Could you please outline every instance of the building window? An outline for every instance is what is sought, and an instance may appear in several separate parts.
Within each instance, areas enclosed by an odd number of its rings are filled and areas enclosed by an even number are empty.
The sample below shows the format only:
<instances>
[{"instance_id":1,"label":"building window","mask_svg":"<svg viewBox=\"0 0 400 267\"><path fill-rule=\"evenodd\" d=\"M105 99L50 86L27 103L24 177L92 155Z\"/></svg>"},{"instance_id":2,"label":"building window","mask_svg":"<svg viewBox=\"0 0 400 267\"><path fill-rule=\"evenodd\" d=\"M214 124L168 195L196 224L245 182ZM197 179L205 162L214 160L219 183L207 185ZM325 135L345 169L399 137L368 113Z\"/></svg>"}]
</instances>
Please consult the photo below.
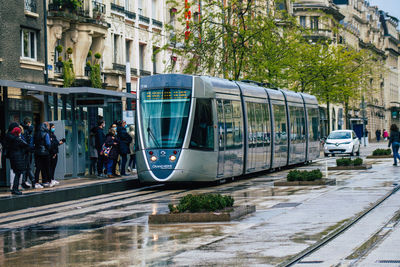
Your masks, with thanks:
<instances>
[{"instance_id":1,"label":"building window","mask_svg":"<svg viewBox=\"0 0 400 267\"><path fill-rule=\"evenodd\" d=\"M21 32L21 54L22 58L28 58L36 60L37 58L37 34L35 31L27 29L22 29Z\"/></svg>"},{"instance_id":2,"label":"building window","mask_svg":"<svg viewBox=\"0 0 400 267\"><path fill-rule=\"evenodd\" d=\"M140 70L144 70L145 53L145 51L146 45L144 44L140 44L139 47L139 68Z\"/></svg>"},{"instance_id":3,"label":"building window","mask_svg":"<svg viewBox=\"0 0 400 267\"><path fill-rule=\"evenodd\" d=\"M159 48L155 47L153 49L153 74L157 74L157 67L158 59L157 61L158 56Z\"/></svg>"},{"instance_id":4,"label":"building window","mask_svg":"<svg viewBox=\"0 0 400 267\"><path fill-rule=\"evenodd\" d=\"M130 11L131 10L130 7L130 1L129 0L125 0L125 10Z\"/></svg>"},{"instance_id":5,"label":"building window","mask_svg":"<svg viewBox=\"0 0 400 267\"><path fill-rule=\"evenodd\" d=\"M25 10L36 13L36 0L25 0Z\"/></svg>"},{"instance_id":6,"label":"building window","mask_svg":"<svg viewBox=\"0 0 400 267\"><path fill-rule=\"evenodd\" d=\"M152 18L154 19L158 19L157 14L157 0L152 0Z\"/></svg>"},{"instance_id":7,"label":"building window","mask_svg":"<svg viewBox=\"0 0 400 267\"><path fill-rule=\"evenodd\" d=\"M311 17L311 29L316 30L318 30L319 26L319 18L318 16L315 16Z\"/></svg>"},{"instance_id":8,"label":"building window","mask_svg":"<svg viewBox=\"0 0 400 267\"><path fill-rule=\"evenodd\" d=\"M130 61L130 56L131 46L131 42L130 40L126 40L126 62L129 63Z\"/></svg>"},{"instance_id":9,"label":"building window","mask_svg":"<svg viewBox=\"0 0 400 267\"><path fill-rule=\"evenodd\" d=\"M118 42L119 36L115 34L114 33L113 44L113 52L114 50L113 58L113 62L116 63L120 63L119 58L119 40Z\"/></svg>"},{"instance_id":10,"label":"building window","mask_svg":"<svg viewBox=\"0 0 400 267\"><path fill-rule=\"evenodd\" d=\"M138 13L139 15L143 15L143 0L138 0Z\"/></svg>"},{"instance_id":11,"label":"building window","mask_svg":"<svg viewBox=\"0 0 400 267\"><path fill-rule=\"evenodd\" d=\"M306 25L306 17L304 16L300 16L300 26L304 27L305 29Z\"/></svg>"}]
</instances>

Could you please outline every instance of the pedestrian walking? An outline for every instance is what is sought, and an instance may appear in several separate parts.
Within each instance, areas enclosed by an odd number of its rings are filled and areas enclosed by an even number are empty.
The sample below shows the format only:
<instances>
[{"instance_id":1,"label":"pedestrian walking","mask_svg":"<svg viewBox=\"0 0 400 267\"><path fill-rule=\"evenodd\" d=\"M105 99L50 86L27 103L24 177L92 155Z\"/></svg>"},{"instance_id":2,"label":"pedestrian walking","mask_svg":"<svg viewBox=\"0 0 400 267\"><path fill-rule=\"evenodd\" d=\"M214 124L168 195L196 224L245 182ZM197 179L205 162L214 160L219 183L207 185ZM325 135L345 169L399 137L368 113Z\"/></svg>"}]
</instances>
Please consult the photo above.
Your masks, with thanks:
<instances>
[{"instance_id":1,"label":"pedestrian walking","mask_svg":"<svg viewBox=\"0 0 400 267\"><path fill-rule=\"evenodd\" d=\"M98 154L97 167L97 174L100 178L104 176L104 171L103 173L105 162L106 164L106 159L104 155L99 152L101 152L106 139L106 135L104 133L105 121L102 119L100 119L97 124L97 127L95 131L95 146Z\"/></svg>"},{"instance_id":2,"label":"pedestrian walking","mask_svg":"<svg viewBox=\"0 0 400 267\"><path fill-rule=\"evenodd\" d=\"M21 186L25 189L27 189L31 187L35 179L34 176L32 168L32 158L33 158L32 154L34 150L33 133L33 127L30 119L29 118L25 118L22 125L23 129L21 136L24 141L29 145L29 147L25 152L25 156L26 168L23 174L23 177Z\"/></svg>"},{"instance_id":3,"label":"pedestrian walking","mask_svg":"<svg viewBox=\"0 0 400 267\"><path fill-rule=\"evenodd\" d=\"M387 141L389 136L388 131L387 133L386 129L383 129L383 137L385 141Z\"/></svg>"},{"instance_id":4,"label":"pedestrian walking","mask_svg":"<svg viewBox=\"0 0 400 267\"><path fill-rule=\"evenodd\" d=\"M98 152L96 146L96 133L97 127L93 127L90 132L89 139L89 155L90 159L89 174L91 175L95 175L96 173L98 156Z\"/></svg>"},{"instance_id":5,"label":"pedestrian walking","mask_svg":"<svg viewBox=\"0 0 400 267\"><path fill-rule=\"evenodd\" d=\"M120 169L120 175L123 176L127 176L126 172L127 154L131 152L130 151L129 147L132 140L131 136L128 134L126 128L127 126L125 121L120 121L119 123L118 121L118 126L117 130L119 142L119 154L121 158Z\"/></svg>"},{"instance_id":6,"label":"pedestrian walking","mask_svg":"<svg viewBox=\"0 0 400 267\"><path fill-rule=\"evenodd\" d=\"M115 133L114 138L115 136L115 140L118 144L118 145L115 150L117 154L116 158L113 162L112 169L112 175L116 177L120 177L122 175L117 174L117 163L119 166L119 139L117 129L118 129L117 124L117 122L115 122L109 127L113 129L114 129Z\"/></svg>"},{"instance_id":7,"label":"pedestrian walking","mask_svg":"<svg viewBox=\"0 0 400 267\"><path fill-rule=\"evenodd\" d=\"M377 142L379 142L381 138L381 133L380 129L377 129L375 133L376 133L376 138Z\"/></svg>"},{"instance_id":8,"label":"pedestrian walking","mask_svg":"<svg viewBox=\"0 0 400 267\"><path fill-rule=\"evenodd\" d=\"M22 174L26 169L25 156L25 150L29 148L29 146L21 137L21 127L17 126L7 133L6 137L7 155L10 160L11 168L15 174L11 191L11 194L16 195L20 195L23 193L19 191L19 184L20 178Z\"/></svg>"},{"instance_id":9,"label":"pedestrian walking","mask_svg":"<svg viewBox=\"0 0 400 267\"><path fill-rule=\"evenodd\" d=\"M128 133L132 139L131 143L129 144L130 158L128 165L128 171L134 171L132 170L136 168L136 163L135 146L135 126L130 124Z\"/></svg>"},{"instance_id":10,"label":"pedestrian walking","mask_svg":"<svg viewBox=\"0 0 400 267\"><path fill-rule=\"evenodd\" d=\"M34 137L34 152L36 169L35 170L35 180L32 185L36 188L50 187L49 171L50 173L50 153L49 151L51 143L50 142L49 127L49 123L45 122L40 125L39 129L35 132ZM39 182L39 177L40 173L42 175L42 179L43 187Z\"/></svg>"},{"instance_id":11,"label":"pedestrian walking","mask_svg":"<svg viewBox=\"0 0 400 267\"><path fill-rule=\"evenodd\" d=\"M106 140L104 146L104 150L103 148L102 153L106 158L107 156L107 176L108 178L112 178L116 177L114 174L114 169L113 169L118 158L118 147L119 145L118 140L116 137L116 130L113 128L109 128L109 132L106 136Z\"/></svg>"},{"instance_id":12,"label":"pedestrian walking","mask_svg":"<svg viewBox=\"0 0 400 267\"><path fill-rule=\"evenodd\" d=\"M400 145L400 135L399 130L396 124L392 124L390 130L390 136L388 146L389 147L392 145L393 156L394 160L394 166L397 166L397 159L399 159L400 161L400 156L398 152Z\"/></svg>"},{"instance_id":13,"label":"pedestrian walking","mask_svg":"<svg viewBox=\"0 0 400 267\"><path fill-rule=\"evenodd\" d=\"M48 186L52 187L59 184L59 183L54 177L55 171L57 164L58 160L59 146L65 143L65 138L64 138L59 141L56 136L55 133L55 125L52 123L50 123L50 146L49 150L50 162L49 177L50 185Z\"/></svg>"}]
</instances>

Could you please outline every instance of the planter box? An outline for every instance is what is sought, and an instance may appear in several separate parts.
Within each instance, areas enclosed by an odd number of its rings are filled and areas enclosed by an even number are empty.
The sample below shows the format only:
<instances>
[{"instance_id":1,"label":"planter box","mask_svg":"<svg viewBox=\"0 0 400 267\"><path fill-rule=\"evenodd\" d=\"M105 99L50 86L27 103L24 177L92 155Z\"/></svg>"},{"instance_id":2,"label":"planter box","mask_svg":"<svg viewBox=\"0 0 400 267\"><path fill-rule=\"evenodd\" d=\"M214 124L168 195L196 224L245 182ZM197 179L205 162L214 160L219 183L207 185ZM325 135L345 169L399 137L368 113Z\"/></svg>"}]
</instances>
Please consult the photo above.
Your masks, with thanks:
<instances>
[{"instance_id":1,"label":"planter box","mask_svg":"<svg viewBox=\"0 0 400 267\"><path fill-rule=\"evenodd\" d=\"M374 159L389 158L393 158L393 155L374 155L376 156L372 155L367 156L366 158L370 159Z\"/></svg>"},{"instance_id":2,"label":"planter box","mask_svg":"<svg viewBox=\"0 0 400 267\"><path fill-rule=\"evenodd\" d=\"M290 182L285 179L283 180L281 180L274 182L274 186L308 186L327 185L336 185L336 180L334 179L323 179L312 181L292 181Z\"/></svg>"},{"instance_id":3,"label":"planter box","mask_svg":"<svg viewBox=\"0 0 400 267\"><path fill-rule=\"evenodd\" d=\"M148 222L151 224L183 223L212 222L221 222L234 220L239 218L245 215L252 213L256 211L255 205L248 205L244 206L240 206L234 207L231 211L213 212L189 213L183 213L161 214L149 215Z\"/></svg>"},{"instance_id":4,"label":"planter box","mask_svg":"<svg viewBox=\"0 0 400 267\"><path fill-rule=\"evenodd\" d=\"M328 170L362 170L371 169L372 167L372 165L370 164L361 164L363 165L355 166L342 166L328 167Z\"/></svg>"}]
</instances>

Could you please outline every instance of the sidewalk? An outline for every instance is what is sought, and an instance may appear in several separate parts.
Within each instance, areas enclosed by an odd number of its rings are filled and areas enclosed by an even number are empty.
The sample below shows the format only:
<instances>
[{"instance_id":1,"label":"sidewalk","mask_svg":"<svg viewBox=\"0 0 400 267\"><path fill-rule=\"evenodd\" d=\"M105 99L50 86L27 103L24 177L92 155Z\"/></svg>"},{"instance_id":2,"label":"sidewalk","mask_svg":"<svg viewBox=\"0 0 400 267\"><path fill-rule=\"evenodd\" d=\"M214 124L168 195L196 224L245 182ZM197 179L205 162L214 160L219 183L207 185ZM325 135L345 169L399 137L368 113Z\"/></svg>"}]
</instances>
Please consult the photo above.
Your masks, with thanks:
<instances>
[{"instance_id":1,"label":"sidewalk","mask_svg":"<svg viewBox=\"0 0 400 267\"><path fill-rule=\"evenodd\" d=\"M80 199L98 195L127 190L137 187L139 184L136 173L133 173L132 176L112 178L92 178L84 177L59 180L60 184L52 188L34 189L22 190L23 194L20 196L11 195L9 188L3 187L0 190L0 213L12 211L31 207L35 207L67 201Z\"/></svg>"}]
</instances>

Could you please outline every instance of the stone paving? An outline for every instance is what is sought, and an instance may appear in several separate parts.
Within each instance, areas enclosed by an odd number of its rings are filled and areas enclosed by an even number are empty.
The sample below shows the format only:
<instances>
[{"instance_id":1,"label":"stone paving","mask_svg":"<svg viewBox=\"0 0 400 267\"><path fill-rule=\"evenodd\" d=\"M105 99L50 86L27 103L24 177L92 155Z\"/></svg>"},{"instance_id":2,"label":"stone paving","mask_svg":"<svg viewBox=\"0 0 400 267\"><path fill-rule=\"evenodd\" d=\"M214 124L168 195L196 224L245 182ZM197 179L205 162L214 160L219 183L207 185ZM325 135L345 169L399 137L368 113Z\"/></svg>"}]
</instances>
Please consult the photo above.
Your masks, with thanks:
<instances>
[{"instance_id":1,"label":"stone paving","mask_svg":"<svg viewBox=\"0 0 400 267\"><path fill-rule=\"evenodd\" d=\"M262 175L258 177L212 187L193 189L165 189L161 191L154 189L147 194L131 193L128 205L95 213L96 206L82 206L87 200L77 203L63 204L70 205L69 209L80 216L53 222L42 219L41 224L28 231L17 230L0 234L0 266L7 266L143 266L274 266L305 249L338 227L359 214L393 189L393 183L399 183L400 167L392 166L392 159L366 160L373 164L373 168L365 171L325 171L326 167L335 165L335 158L330 157L300 168L305 169L321 168L326 176L337 179L337 186L315 186L273 187L273 181L285 177L289 170ZM226 223L148 225L147 214L167 211L167 204L189 193L200 193L202 192L217 192L234 196L237 204L256 204L257 212L240 220ZM361 150L362 156L370 155L373 149L386 147L388 143L372 144ZM97 227L92 227L99 218L108 218L110 223ZM122 213L132 218L120 221L116 220ZM93 214L78 213L80 209L91 209ZM19 228L24 225L22 221L14 225ZM51 212L50 208L42 207L43 211ZM107 206L112 207L114 202L110 201ZM112 195L116 199L122 193ZM397 239L388 239L393 244ZM46 241L39 242L40 238ZM52 209L58 209L55 205Z\"/></svg>"}]
</instances>

